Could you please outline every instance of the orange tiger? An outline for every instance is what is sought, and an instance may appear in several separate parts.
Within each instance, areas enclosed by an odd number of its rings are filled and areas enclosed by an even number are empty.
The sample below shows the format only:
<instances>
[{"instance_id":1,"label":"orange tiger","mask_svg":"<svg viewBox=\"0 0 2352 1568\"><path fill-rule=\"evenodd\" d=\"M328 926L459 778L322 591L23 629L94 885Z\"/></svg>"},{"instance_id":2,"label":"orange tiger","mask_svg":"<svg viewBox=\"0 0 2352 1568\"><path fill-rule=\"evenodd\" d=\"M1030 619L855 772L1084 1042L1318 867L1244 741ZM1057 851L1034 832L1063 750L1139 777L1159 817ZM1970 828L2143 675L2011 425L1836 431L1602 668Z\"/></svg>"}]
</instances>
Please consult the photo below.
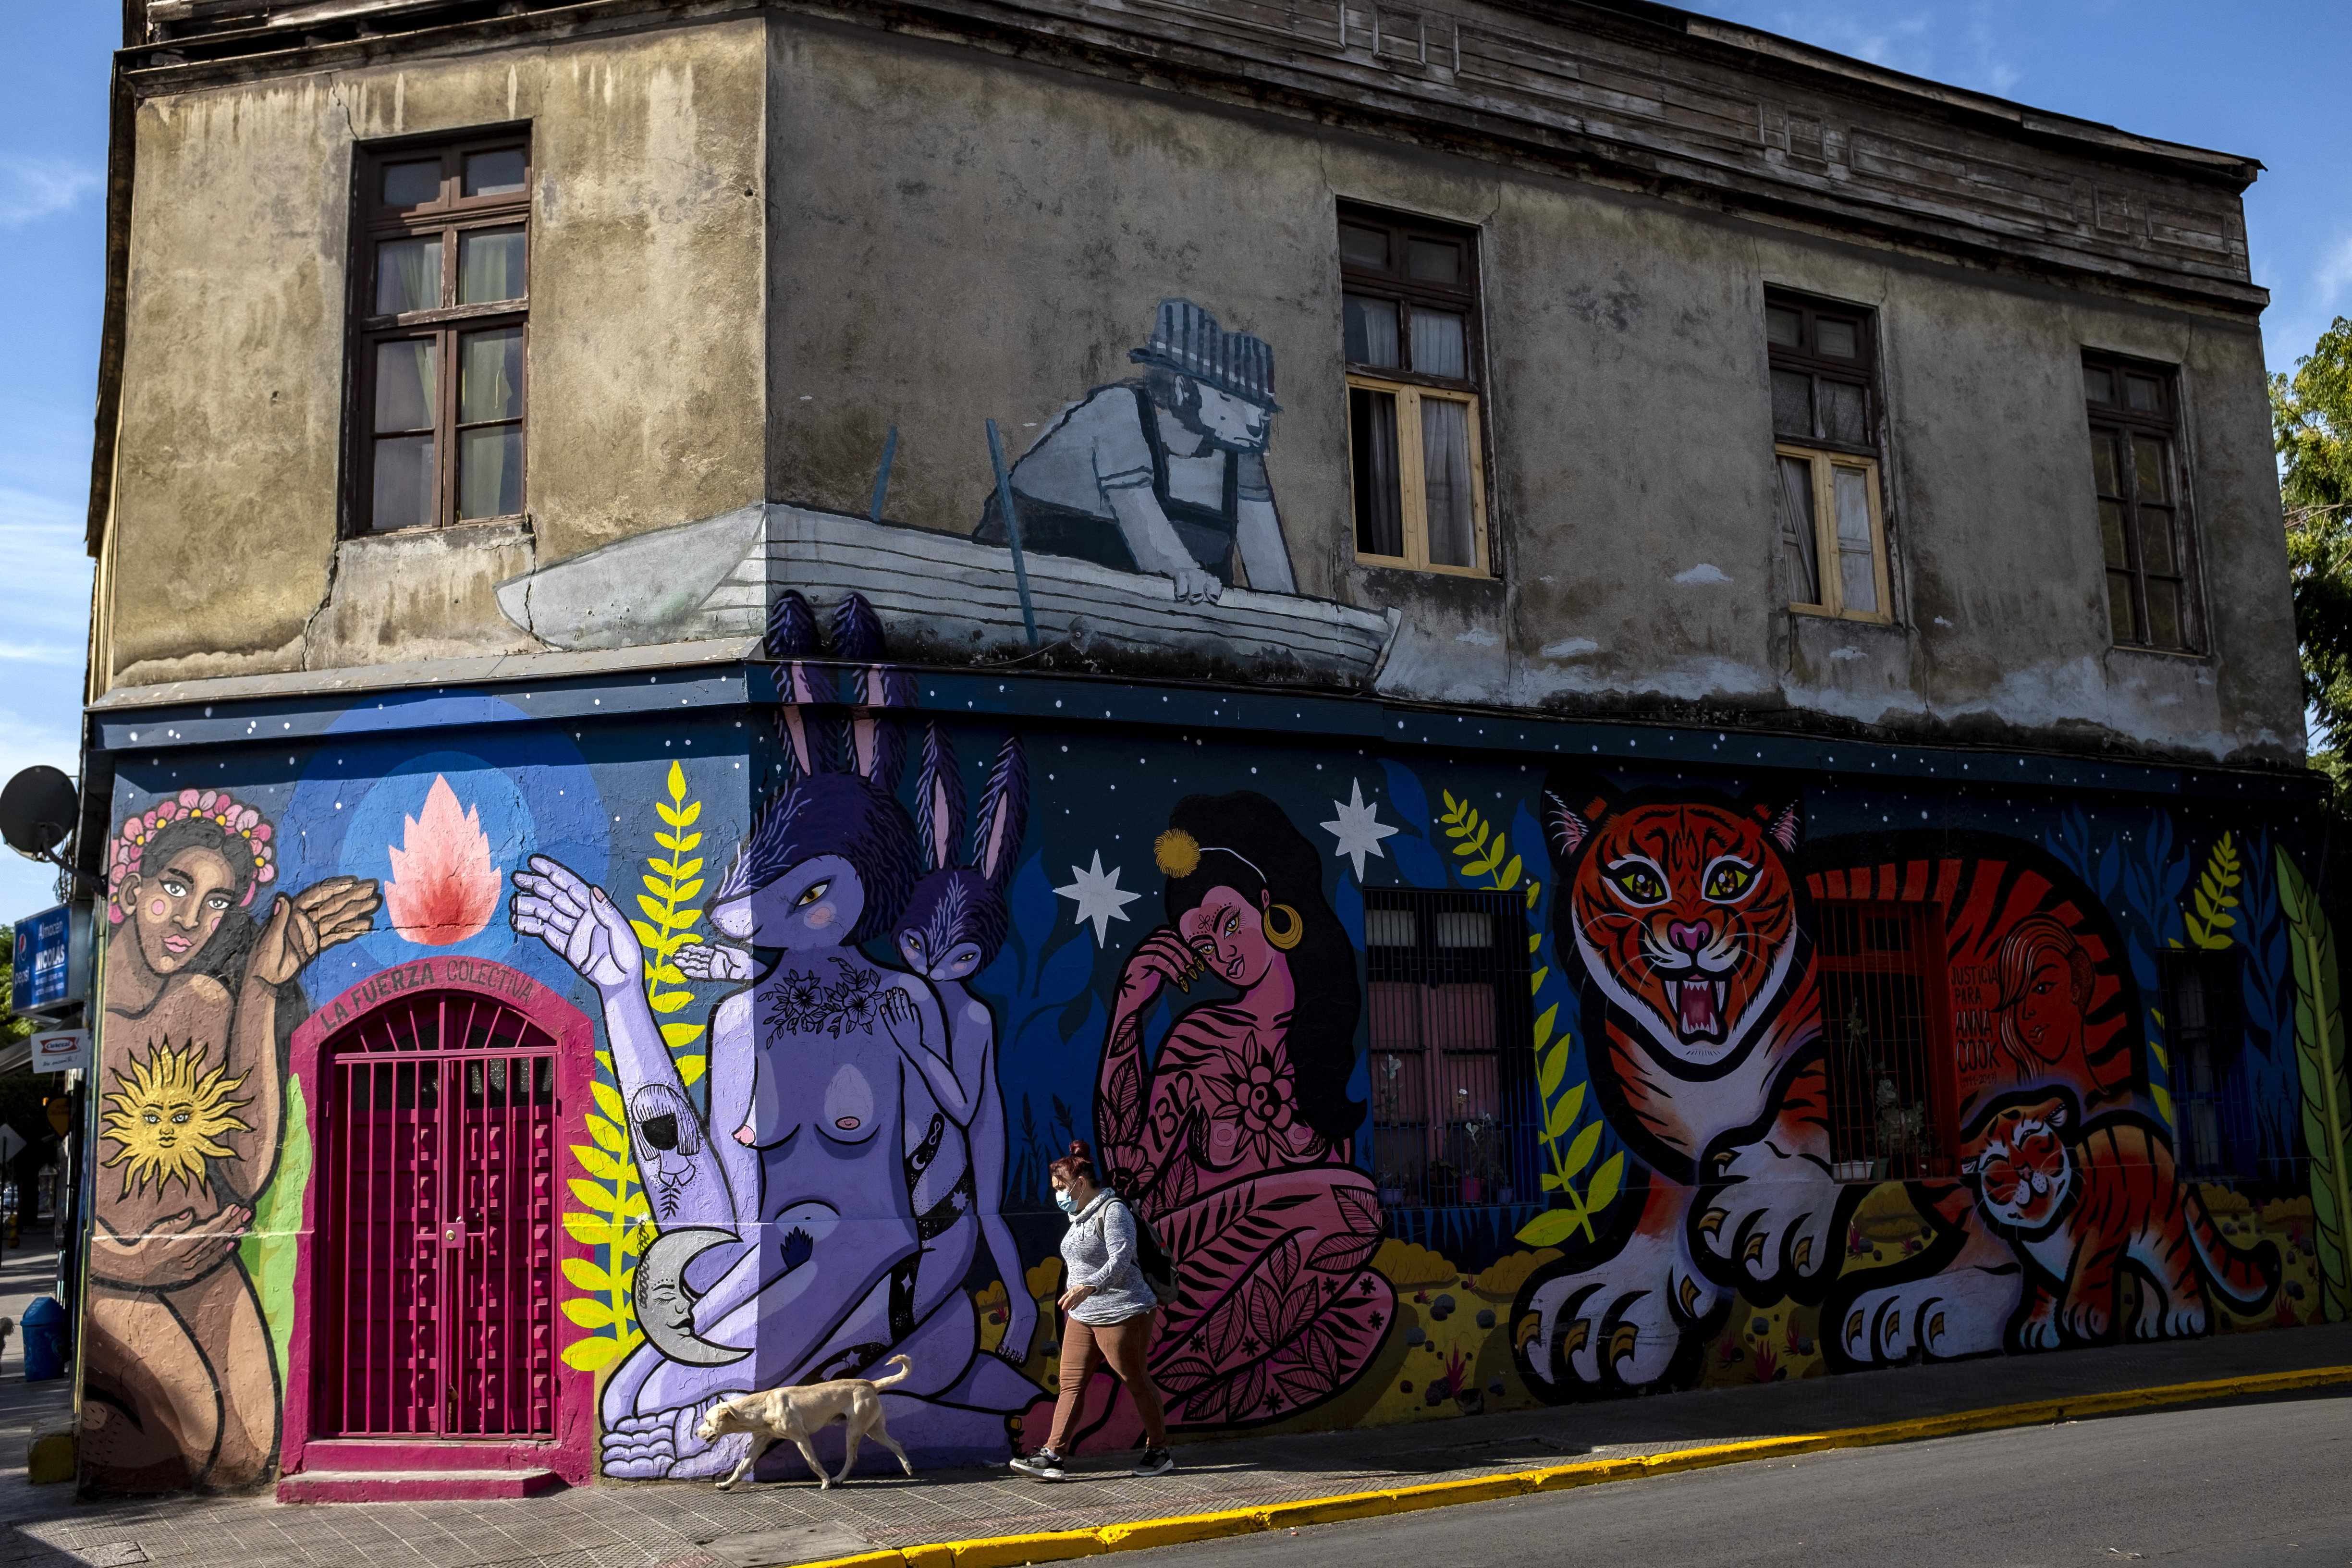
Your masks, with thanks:
<instances>
[{"instance_id":1,"label":"orange tiger","mask_svg":"<svg viewBox=\"0 0 2352 1568\"><path fill-rule=\"evenodd\" d=\"M2112 1324L2121 1263L2136 1265L2144 1284L2131 1337L2147 1340L2203 1334L2210 1328L2206 1284L2248 1313L2267 1305L2280 1277L2277 1248L2266 1241L2253 1253L2236 1251L2222 1239L2194 1190L2180 1182L2170 1149L2154 1127L2131 1112L2102 1116L2069 1141L2063 1131L2078 1121L2071 1095L2043 1099L2005 1098L1962 1146L1960 1169L1976 1193L1979 1206L2026 1265L2032 1286L2010 1335L2018 1350L2054 1349L2067 1342L2102 1342Z\"/></svg>"}]
</instances>

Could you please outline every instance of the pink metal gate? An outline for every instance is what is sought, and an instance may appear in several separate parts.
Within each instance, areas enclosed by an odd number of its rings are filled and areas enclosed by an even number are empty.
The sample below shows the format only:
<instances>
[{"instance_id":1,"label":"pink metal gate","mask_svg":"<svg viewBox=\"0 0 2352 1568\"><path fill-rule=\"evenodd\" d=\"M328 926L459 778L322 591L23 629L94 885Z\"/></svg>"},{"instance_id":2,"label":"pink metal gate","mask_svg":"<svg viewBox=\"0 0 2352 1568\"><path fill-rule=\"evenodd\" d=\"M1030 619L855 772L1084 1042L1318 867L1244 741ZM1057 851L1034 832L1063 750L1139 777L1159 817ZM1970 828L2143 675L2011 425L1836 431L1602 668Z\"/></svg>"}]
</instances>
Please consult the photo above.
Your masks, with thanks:
<instances>
[{"instance_id":1,"label":"pink metal gate","mask_svg":"<svg viewBox=\"0 0 2352 1568\"><path fill-rule=\"evenodd\" d=\"M515 1011L468 993L416 995L362 1017L322 1052L325 1129L320 1180L321 1283L316 1379L320 1436L536 1439L553 1436L557 1096L555 1039Z\"/></svg>"}]
</instances>

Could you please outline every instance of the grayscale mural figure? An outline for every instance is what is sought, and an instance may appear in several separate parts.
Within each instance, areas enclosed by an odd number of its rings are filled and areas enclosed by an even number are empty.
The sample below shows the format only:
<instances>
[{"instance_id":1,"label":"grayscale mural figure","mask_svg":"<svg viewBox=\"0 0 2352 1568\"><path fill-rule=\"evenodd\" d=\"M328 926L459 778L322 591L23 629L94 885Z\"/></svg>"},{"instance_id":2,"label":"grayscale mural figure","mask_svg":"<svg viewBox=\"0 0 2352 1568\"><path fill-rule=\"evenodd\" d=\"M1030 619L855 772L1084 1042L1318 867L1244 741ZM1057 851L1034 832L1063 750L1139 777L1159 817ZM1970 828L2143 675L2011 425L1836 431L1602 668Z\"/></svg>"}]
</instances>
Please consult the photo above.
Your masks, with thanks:
<instances>
[{"instance_id":1,"label":"grayscale mural figure","mask_svg":"<svg viewBox=\"0 0 2352 1568\"><path fill-rule=\"evenodd\" d=\"M1144 376L1098 388L1064 411L1013 467L1011 479L1024 551L1077 557L1124 571L1170 577L1179 602L1214 600L1238 581L1255 590L1288 595L1297 591L1265 462L1275 403L1272 348L1247 331L1224 331L1213 315L1190 300L1162 300L1150 341L1129 357L1147 368ZM975 537L986 543L1009 542L1000 505L992 491Z\"/></svg>"}]
</instances>

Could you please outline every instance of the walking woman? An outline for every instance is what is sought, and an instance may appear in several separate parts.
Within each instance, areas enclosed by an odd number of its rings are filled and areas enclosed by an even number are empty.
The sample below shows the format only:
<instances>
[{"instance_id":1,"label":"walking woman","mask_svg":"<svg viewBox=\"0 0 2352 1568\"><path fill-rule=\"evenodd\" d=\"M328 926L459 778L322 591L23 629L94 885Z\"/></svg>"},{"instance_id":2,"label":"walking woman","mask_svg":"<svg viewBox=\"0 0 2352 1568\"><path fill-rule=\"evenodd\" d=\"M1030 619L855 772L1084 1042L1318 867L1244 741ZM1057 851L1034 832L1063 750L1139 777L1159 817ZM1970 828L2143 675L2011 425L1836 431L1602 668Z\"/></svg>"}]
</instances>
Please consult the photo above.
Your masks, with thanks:
<instances>
[{"instance_id":1,"label":"walking woman","mask_svg":"<svg viewBox=\"0 0 2352 1568\"><path fill-rule=\"evenodd\" d=\"M1074 1140L1066 1155L1048 1167L1058 1206L1071 1218L1061 1246L1068 1285L1057 1302L1065 1313L1056 1403L1051 1432L1044 1447L1012 1461L1013 1468L1045 1481L1061 1481L1073 1435L1083 1422L1087 1385L1097 1363L1105 1358L1126 1386L1139 1415L1147 1447L1131 1473L1141 1478L1169 1474L1176 1468L1168 1450L1161 1399L1146 1366L1160 1305L1140 1268L1136 1221L1116 1192L1101 1185L1087 1144Z\"/></svg>"}]
</instances>

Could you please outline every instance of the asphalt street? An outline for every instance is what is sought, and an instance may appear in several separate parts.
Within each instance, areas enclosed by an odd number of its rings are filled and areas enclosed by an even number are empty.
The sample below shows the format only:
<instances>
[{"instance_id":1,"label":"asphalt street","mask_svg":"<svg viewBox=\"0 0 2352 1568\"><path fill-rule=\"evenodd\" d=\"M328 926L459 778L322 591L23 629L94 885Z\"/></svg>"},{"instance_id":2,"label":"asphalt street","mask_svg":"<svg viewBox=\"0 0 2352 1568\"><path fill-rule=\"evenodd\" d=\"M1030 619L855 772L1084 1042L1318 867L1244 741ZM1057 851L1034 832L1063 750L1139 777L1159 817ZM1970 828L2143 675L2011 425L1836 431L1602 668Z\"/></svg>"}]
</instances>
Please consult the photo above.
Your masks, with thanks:
<instances>
[{"instance_id":1,"label":"asphalt street","mask_svg":"<svg viewBox=\"0 0 2352 1568\"><path fill-rule=\"evenodd\" d=\"M2352 1562L2352 1394L2335 1393L1991 1432L1915 1444L1837 1451L1524 1499L1152 1551L1135 1568L1367 1568L1368 1564L1542 1568L1587 1563L1629 1568L2081 1568L2136 1562L2234 1568L2339 1568Z\"/></svg>"}]
</instances>

